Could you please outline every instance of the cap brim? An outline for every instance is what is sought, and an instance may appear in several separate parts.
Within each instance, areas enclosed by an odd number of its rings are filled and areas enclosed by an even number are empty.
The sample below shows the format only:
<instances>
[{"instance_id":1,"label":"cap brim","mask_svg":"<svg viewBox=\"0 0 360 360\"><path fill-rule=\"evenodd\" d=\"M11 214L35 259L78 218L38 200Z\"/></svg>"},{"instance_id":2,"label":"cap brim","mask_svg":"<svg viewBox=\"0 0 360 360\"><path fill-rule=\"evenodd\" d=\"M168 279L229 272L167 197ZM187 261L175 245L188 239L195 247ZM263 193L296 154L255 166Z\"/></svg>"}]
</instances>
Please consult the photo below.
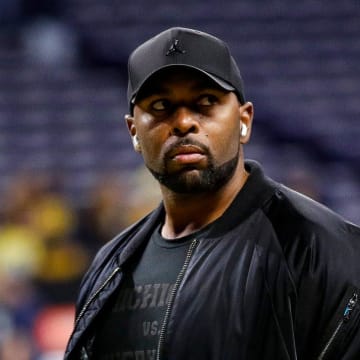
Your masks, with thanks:
<instances>
[{"instance_id":1,"label":"cap brim","mask_svg":"<svg viewBox=\"0 0 360 360\"><path fill-rule=\"evenodd\" d=\"M131 98L131 104L135 104L137 94L138 94L141 89L150 79L152 77L159 72L165 69L167 69L173 67L183 67L196 70L205 75L215 82L218 85L225 90L230 91L236 91L236 90L232 85L218 77L201 69L194 66L189 65L185 64L172 64L164 66L163 66L157 69L147 76L134 92Z\"/></svg>"}]
</instances>

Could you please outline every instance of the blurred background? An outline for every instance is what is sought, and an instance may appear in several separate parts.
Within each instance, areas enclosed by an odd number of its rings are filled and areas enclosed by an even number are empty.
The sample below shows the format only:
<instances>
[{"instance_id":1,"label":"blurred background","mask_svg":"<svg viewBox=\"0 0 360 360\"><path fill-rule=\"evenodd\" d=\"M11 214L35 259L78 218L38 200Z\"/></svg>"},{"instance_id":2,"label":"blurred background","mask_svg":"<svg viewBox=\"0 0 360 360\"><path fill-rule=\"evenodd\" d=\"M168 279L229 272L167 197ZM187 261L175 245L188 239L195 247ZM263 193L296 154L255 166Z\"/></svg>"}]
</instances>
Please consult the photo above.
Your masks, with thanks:
<instances>
[{"instance_id":1,"label":"blurred background","mask_svg":"<svg viewBox=\"0 0 360 360\"><path fill-rule=\"evenodd\" d=\"M360 4L358 0L328 1L306 0L299 2L248 0L206 1L184 0L179 3L167 0L0 0L0 337L0 360L62 360L63 350L73 322L73 306L80 280L98 248L129 224L157 205L160 198L156 184L143 168L141 158L134 153L123 118L126 113L127 57L134 48L149 37L171 26L187 26L209 32L226 40L239 64L244 79L247 98L255 104L255 122L251 143L245 147L246 157L260 161L270 176L324 203L353 222L360 223Z\"/></svg>"}]
</instances>

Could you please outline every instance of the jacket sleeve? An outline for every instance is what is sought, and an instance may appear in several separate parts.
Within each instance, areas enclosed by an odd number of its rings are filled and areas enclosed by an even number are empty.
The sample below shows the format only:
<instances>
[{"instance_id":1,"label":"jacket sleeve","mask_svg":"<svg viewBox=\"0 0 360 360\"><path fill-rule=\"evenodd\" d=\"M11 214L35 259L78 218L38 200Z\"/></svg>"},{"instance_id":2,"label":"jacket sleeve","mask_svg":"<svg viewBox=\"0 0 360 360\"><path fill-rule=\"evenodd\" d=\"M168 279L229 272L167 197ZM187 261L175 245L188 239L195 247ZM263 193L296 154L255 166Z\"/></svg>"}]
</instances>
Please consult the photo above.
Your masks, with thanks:
<instances>
[{"instance_id":1,"label":"jacket sleeve","mask_svg":"<svg viewBox=\"0 0 360 360\"><path fill-rule=\"evenodd\" d=\"M324 360L335 359L360 359L360 260L360 229L354 225L346 222L339 216L322 205L286 188L277 194L278 200L273 202L271 214L272 222L276 232L296 288L295 319L295 337L299 360L320 359Z\"/></svg>"}]
</instances>

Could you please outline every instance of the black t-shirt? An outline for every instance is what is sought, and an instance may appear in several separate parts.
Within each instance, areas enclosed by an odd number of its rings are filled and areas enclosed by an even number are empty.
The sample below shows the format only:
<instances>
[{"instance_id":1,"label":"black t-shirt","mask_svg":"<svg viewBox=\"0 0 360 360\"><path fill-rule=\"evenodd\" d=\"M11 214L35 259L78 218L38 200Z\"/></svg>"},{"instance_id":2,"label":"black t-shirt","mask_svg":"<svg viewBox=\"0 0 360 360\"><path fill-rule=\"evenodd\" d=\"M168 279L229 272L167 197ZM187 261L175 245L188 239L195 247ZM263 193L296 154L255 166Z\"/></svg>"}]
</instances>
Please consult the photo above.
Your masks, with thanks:
<instances>
[{"instance_id":1,"label":"black t-shirt","mask_svg":"<svg viewBox=\"0 0 360 360\"><path fill-rule=\"evenodd\" d=\"M125 270L122 284L112 300L104 310L96 327L96 335L94 345L94 358L101 360L150 360L155 359L160 332L167 305L171 297L171 293L179 273L184 263L188 249L192 240L205 232L207 228L185 237L174 240L166 240L160 235L160 225L152 235L145 249Z\"/></svg>"}]
</instances>

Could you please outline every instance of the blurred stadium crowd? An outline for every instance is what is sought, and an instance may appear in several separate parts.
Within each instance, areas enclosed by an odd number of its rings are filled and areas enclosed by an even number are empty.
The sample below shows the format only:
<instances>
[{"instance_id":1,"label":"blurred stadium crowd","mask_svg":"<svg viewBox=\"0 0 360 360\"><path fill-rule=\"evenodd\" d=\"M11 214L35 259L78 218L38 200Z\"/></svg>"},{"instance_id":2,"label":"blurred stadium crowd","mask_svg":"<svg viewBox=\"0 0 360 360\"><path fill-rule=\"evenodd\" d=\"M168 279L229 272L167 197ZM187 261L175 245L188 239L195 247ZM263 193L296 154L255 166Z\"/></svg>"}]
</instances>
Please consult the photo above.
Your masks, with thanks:
<instances>
[{"instance_id":1,"label":"blurred stadium crowd","mask_svg":"<svg viewBox=\"0 0 360 360\"><path fill-rule=\"evenodd\" d=\"M212 33L225 39L233 49L243 74L247 98L254 102L256 112L253 139L245 149L247 157L260 161L269 175L316 199L322 201L354 222L360 223L360 104L360 5L358 0L285 2L278 0L264 1L258 0L201 1L185 0L178 4L165 0L114 0L110 1L90 0L0 0L0 342L0 360L61 360L64 346L73 321L73 305L81 277L98 248L129 224L153 208L159 200L157 186L141 165L141 159L133 152L122 117L127 112L126 95L126 60L131 50L146 38L170 26L189 26Z\"/></svg>"}]
</instances>

